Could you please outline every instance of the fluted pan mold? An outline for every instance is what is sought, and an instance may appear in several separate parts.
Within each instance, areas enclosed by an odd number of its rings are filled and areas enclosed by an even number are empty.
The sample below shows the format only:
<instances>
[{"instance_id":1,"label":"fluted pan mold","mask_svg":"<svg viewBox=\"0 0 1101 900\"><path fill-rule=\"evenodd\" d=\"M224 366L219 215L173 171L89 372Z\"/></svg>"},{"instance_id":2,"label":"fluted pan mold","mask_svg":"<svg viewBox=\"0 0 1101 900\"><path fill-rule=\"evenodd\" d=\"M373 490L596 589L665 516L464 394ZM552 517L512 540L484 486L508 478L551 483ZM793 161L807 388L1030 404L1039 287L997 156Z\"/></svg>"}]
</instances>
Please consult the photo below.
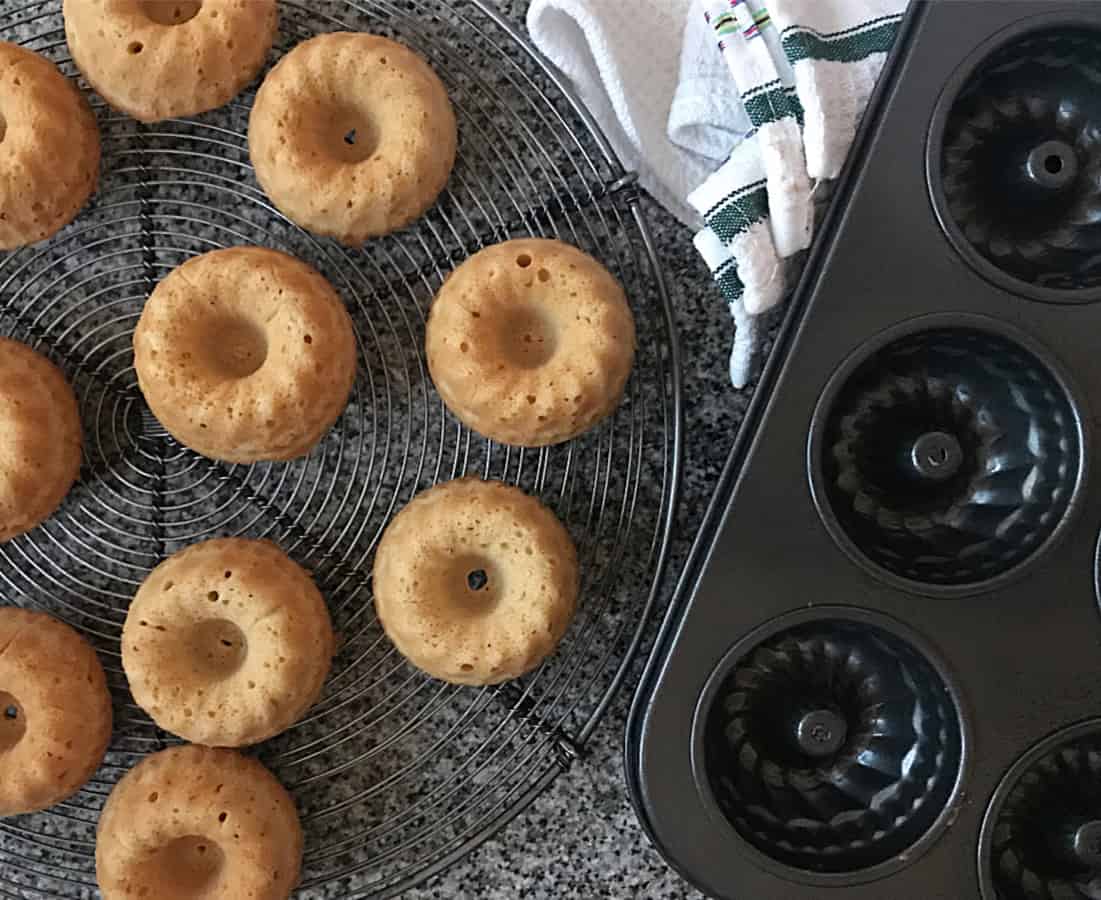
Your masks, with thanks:
<instances>
[{"instance_id":1,"label":"fluted pan mold","mask_svg":"<svg viewBox=\"0 0 1101 900\"><path fill-rule=\"evenodd\" d=\"M986 822L984 844L988 879L983 891L993 900L1069 900L1101 897L1101 724L1094 731L1056 743L1029 762L1003 785L1000 803Z\"/></svg>"},{"instance_id":2,"label":"fluted pan mold","mask_svg":"<svg viewBox=\"0 0 1101 900\"><path fill-rule=\"evenodd\" d=\"M948 113L941 152L941 188L947 213L969 245L992 266L1029 286L1070 292L1101 287L1101 93L1097 88L1097 61L1101 56L1101 32L1061 28L1029 34L994 53L968 80Z\"/></svg>"},{"instance_id":3,"label":"fluted pan mold","mask_svg":"<svg viewBox=\"0 0 1101 900\"><path fill-rule=\"evenodd\" d=\"M707 774L720 809L743 838L775 861L800 869L826 873L850 873L890 861L928 833L949 802L961 762L962 744L960 718L946 686L932 666L907 642L875 625L832 619L792 627L765 640L736 662L715 697L704 734Z\"/></svg>"},{"instance_id":4,"label":"fluted pan mold","mask_svg":"<svg viewBox=\"0 0 1101 900\"><path fill-rule=\"evenodd\" d=\"M957 586L981 583L1021 565L1049 539L1065 516L1078 481L1081 453L1080 436L1073 408L1060 382L1035 355L1007 338L971 329L936 329L901 337L860 364L839 390L818 428L824 429L819 461L825 500L840 529L869 561L894 575L924 584Z\"/></svg>"}]
</instances>

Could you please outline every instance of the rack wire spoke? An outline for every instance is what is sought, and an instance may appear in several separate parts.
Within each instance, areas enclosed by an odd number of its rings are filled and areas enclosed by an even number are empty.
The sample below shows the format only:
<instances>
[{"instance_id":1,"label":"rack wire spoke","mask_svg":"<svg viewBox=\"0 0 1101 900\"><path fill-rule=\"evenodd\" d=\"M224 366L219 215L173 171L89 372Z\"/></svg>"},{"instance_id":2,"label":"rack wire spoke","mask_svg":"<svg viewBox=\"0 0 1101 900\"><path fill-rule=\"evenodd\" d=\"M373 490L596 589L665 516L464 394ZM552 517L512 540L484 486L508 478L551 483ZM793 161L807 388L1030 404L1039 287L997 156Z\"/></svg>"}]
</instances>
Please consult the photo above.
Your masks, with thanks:
<instances>
[{"instance_id":1,"label":"rack wire spoke","mask_svg":"<svg viewBox=\"0 0 1101 900\"><path fill-rule=\"evenodd\" d=\"M58 0L0 0L0 36L46 55L85 90L100 125L104 156L99 192L77 220L47 243L0 256L0 332L33 345L61 366L75 386L85 430L85 454L78 483L55 516L37 530L0 545L0 590L6 603L49 610L81 630L100 652L115 700L116 732L105 762L86 788L51 811L0 821L0 896L29 900L93 895L95 820L113 785L143 756L179 742L155 726L129 695L117 643L129 600L153 565L186 545L221 534L272 538L311 573L328 600L339 644L322 698L294 727L254 751L295 794L308 839L300 896L389 897L443 869L515 816L579 757L636 651L663 574L680 470L680 374L669 300L633 182L580 104L489 0L283 0L274 60L314 33L348 29L378 32L413 46L438 70L455 104L460 130L460 156L449 186L433 209L413 227L353 250L309 234L281 215L258 186L248 156L247 126L256 84L224 108L192 119L141 125L113 111L82 81L68 53ZM313 453L293 462L238 466L206 459L176 442L147 409L133 371L132 334L149 291L175 266L210 249L254 243L289 252L314 266L330 280L349 308L357 338L358 372L348 409ZM422 350L431 298L453 267L485 246L528 234L572 241L605 262L625 285L638 325L638 362L620 410L602 426L566 445L535 450L501 446L465 429L447 412L431 384ZM408 665L387 639L373 609L371 570L376 545L393 514L425 487L464 474L499 479L541 496L567 524L579 547L584 595L576 618L557 653L527 677L496 688L465 688L434 682Z\"/></svg>"}]
</instances>

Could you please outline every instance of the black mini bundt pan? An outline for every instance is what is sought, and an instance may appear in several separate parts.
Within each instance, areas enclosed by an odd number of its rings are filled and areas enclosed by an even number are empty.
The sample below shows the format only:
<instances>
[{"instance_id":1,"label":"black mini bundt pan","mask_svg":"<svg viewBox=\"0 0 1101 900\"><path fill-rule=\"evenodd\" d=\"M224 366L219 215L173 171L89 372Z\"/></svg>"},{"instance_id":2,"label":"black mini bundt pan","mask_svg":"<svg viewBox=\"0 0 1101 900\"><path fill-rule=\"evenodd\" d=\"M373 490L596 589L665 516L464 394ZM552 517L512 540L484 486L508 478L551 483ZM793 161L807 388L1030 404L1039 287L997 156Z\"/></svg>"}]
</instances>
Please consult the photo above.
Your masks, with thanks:
<instances>
[{"instance_id":1,"label":"black mini bundt pan","mask_svg":"<svg viewBox=\"0 0 1101 900\"><path fill-rule=\"evenodd\" d=\"M716 672L697 717L697 774L720 812L744 840L771 861L812 876L849 876L863 872L878 878L916 856L939 832L959 786L964 752L963 726L954 697L934 665L885 617L836 609L784 618L736 647Z\"/></svg>"},{"instance_id":2,"label":"black mini bundt pan","mask_svg":"<svg viewBox=\"0 0 1101 900\"><path fill-rule=\"evenodd\" d=\"M980 878L984 900L1098 900L1101 896L1101 720L1092 720L1058 732L1036 746L1013 766L998 787L984 820L979 846Z\"/></svg>"},{"instance_id":3,"label":"black mini bundt pan","mask_svg":"<svg viewBox=\"0 0 1101 900\"><path fill-rule=\"evenodd\" d=\"M979 51L944 92L931 130L928 149L930 189L938 217L955 247L989 280L1025 296L1054 303L1101 300L1101 94L1096 81L1101 49L1101 32L1069 25L1036 29L1035 23L1027 30L1018 28Z\"/></svg>"},{"instance_id":4,"label":"black mini bundt pan","mask_svg":"<svg viewBox=\"0 0 1101 900\"><path fill-rule=\"evenodd\" d=\"M815 414L808 459L815 501L829 530L850 555L884 577L924 591L969 592L984 589L1017 571L1062 532L1081 478L1084 455L1080 422L1061 378L1015 335L1010 338L1005 327L978 317L958 317L965 327L894 328L857 358L846 363L828 387ZM927 317L916 322L945 321L945 317Z\"/></svg>"}]
</instances>

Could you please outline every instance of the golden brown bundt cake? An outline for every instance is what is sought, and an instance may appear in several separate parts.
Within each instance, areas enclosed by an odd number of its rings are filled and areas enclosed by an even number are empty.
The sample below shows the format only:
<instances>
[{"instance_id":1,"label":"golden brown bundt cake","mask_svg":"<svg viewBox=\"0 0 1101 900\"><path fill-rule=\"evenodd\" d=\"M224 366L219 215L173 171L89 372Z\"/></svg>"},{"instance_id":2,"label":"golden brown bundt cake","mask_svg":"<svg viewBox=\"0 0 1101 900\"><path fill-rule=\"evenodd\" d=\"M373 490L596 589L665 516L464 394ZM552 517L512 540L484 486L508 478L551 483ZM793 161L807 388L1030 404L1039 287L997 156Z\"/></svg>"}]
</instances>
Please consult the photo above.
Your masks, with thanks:
<instances>
[{"instance_id":1,"label":"golden brown bundt cake","mask_svg":"<svg viewBox=\"0 0 1101 900\"><path fill-rule=\"evenodd\" d=\"M126 774L113 789L99 819L96 847L96 875L104 900L195 900L200 897L224 900L287 900L299 878L304 838L293 799L272 774L257 761L230 750L189 745L164 750L145 758Z\"/></svg>"},{"instance_id":2,"label":"golden brown bundt cake","mask_svg":"<svg viewBox=\"0 0 1101 900\"><path fill-rule=\"evenodd\" d=\"M22 343L0 337L0 540L6 540L30 530L48 518L59 506L77 477L81 461L82 433L76 397L62 373L47 359Z\"/></svg>"},{"instance_id":3,"label":"golden brown bundt cake","mask_svg":"<svg viewBox=\"0 0 1101 900\"><path fill-rule=\"evenodd\" d=\"M49 238L74 219L96 188L100 159L100 140L94 115L81 93L52 63L37 54L10 43L0 42L0 250L11 250Z\"/></svg>"},{"instance_id":4,"label":"golden brown bundt cake","mask_svg":"<svg viewBox=\"0 0 1101 900\"><path fill-rule=\"evenodd\" d=\"M341 32L321 35L299 44L276 65L263 82L252 110L249 128L250 154L259 182L274 204L294 222L313 232L353 244L402 228L423 214L443 191L455 161L457 141L456 119L445 88L431 67L413 51L392 41L368 34Z\"/></svg>"},{"instance_id":5,"label":"golden brown bundt cake","mask_svg":"<svg viewBox=\"0 0 1101 900\"><path fill-rule=\"evenodd\" d=\"M356 342L351 320L339 296L321 274L289 255L258 247L242 247L210 252L186 261L158 284L146 304L134 334L135 366L141 391L154 415L177 440L206 456L236 463L290 459L306 455L331 427L347 405L356 373Z\"/></svg>"},{"instance_id":6,"label":"golden brown bundt cake","mask_svg":"<svg viewBox=\"0 0 1101 900\"><path fill-rule=\"evenodd\" d=\"M135 701L164 729L197 744L234 747L259 743L296 723L318 697L332 660L334 638L325 602L308 574L270 541L220 537L187 547L158 565L144 581L129 608L122 636L122 661Z\"/></svg>"},{"instance_id":7,"label":"golden brown bundt cake","mask_svg":"<svg viewBox=\"0 0 1101 900\"><path fill-rule=\"evenodd\" d=\"M600 263L573 246L552 240L520 239L489 247L467 260L445 281L432 306L426 333L426 350L431 376L445 404L465 425L501 443L536 447L564 442L588 430L613 413L620 401L632 367L636 343L634 321L620 284Z\"/></svg>"},{"instance_id":8,"label":"golden brown bundt cake","mask_svg":"<svg viewBox=\"0 0 1101 900\"><path fill-rule=\"evenodd\" d=\"M45 613L0 606L0 817L40 810L60 802L76 792L100 766L112 732L112 706L104 672L93 648L71 627Z\"/></svg>"},{"instance_id":9,"label":"golden brown bundt cake","mask_svg":"<svg viewBox=\"0 0 1101 900\"><path fill-rule=\"evenodd\" d=\"M579 586L577 554L567 530L546 506L518 489L501 483L465 478L441 484L418 495L389 523L376 554L373 579L375 609L390 639L411 662L434 677L459 684L493 684L521 676L541 663L554 649L568 628L576 607Z\"/></svg>"},{"instance_id":10,"label":"golden brown bundt cake","mask_svg":"<svg viewBox=\"0 0 1101 900\"><path fill-rule=\"evenodd\" d=\"M239 93L261 71L277 31L278 14L275 0L64 0L63 9L66 35L73 60L90 84L112 107L145 122L195 115L222 106Z\"/></svg>"}]
</instances>

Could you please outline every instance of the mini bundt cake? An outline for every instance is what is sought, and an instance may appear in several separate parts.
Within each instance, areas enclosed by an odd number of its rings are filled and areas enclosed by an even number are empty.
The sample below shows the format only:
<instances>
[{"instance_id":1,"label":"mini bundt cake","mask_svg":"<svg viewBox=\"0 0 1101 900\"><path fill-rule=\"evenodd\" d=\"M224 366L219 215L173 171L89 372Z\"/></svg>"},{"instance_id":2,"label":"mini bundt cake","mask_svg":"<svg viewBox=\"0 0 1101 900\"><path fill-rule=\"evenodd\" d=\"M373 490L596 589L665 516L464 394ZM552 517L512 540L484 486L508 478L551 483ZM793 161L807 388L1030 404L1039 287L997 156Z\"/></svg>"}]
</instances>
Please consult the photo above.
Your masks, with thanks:
<instances>
[{"instance_id":1,"label":"mini bundt cake","mask_svg":"<svg viewBox=\"0 0 1101 900\"><path fill-rule=\"evenodd\" d=\"M311 231L353 244L402 228L423 214L445 188L456 158L457 124L447 92L437 75L420 56L398 43L369 34L345 33L322 34L298 45L273 68L262 84L252 110L249 127L250 155L260 184L277 207L294 222Z\"/></svg>"},{"instance_id":2,"label":"mini bundt cake","mask_svg":"<svg viewBox=\"0 0 1101 900\"><path fill-rule=\"evenodd\" d=\"M613 413L619 404L633 364L636 338L633 317L620 284L600 263L573 246L546 239L520 239L489 247L467 260L445 281L432 307L426 332L426 350L431 376L445 404L466 425L489 438L507 444L535 447L564 442L588 430Z\"/></svg>"},{"instance_id":3,"label":"mini bundt cake","mask_svg":"<svg viewBox=\"0 0 1101 900\"><path fill-rule=\"evenodd\" d=\"M46 358L23 344L7 338L0 338L0 540L6 540L30 530L48 518L59 506L77 477L82 457L82 433L76 397L62 373Z\"/></svg>"},{"instance_id":4,"label":"mini bundt cake","mask_svg":"<svg viewBox=\"0 0 1101 900\"><path fill-rule=\"evenodd\" d=\"M277 32L278 14L276 0L64 0L63 9L66 35L72 58L89 83L112 107L145 122L192 116L221 106L238 94L261 71Z\"/></svg>"},{"instance_id":5,"label":"mini bundt cake","mask_svg":"<svg viewBox=\"0 0 1101 900\"><path fill-rule=\"evenodd\" d=\"M539 665L557 646L572 619L578 598L579 578L576 550L567 530L545 505L516 488L500 483L467 478L441 484L417 496L389 523L377 551L373 577L375 610L388 635L405 658L430 675L453 683L476 685L493 684L521 676Z\"/></svg>"},{"instance_id":6,"label":"mini bundt cake","mask_svg":"<svg viewBox=\"0 0 1101 900\"><path fill-rule=\"evenodd\" d=\"M122 633L122 662L135 700L161 727L194 743L234 747L257 743L278 734L296 722L317 699L330 666L334 638L325 602L308 574L271 542L223 537L191 545L157 566L142 584L130 606Z\"/></svg>"},{"instance_id":7,"label":"mini bundt cake","mask_svg":"<svg viewBox=\"0 0 1101 900\"><path fill-rule=\"evenodd\" d=\"M224 900L287 900L300 876L304 836L293 799L262 763L233 751L189 745L167 749L146 757L125 775L110 793L99 820L96 845L96 875L104 900L196 900L203 897Z\"/></svg>"},{"instance_id":8,"label":"mini bundt cake","mask_svg":"<svg viewBox=\"0 0 1101 900\"><path fill-rule=\"evenodd\" d=\"M112 706L104 672L93 648L70 626L44 613L0 606L0 817L42 810L71 796L93 775L103 759L112 731Z\"/></svg>"},{"instance_id":9,"label":"mini bundt cake","mask_svg":"<svg viewBox=\"0 0 1101 900\"><path fill-rule=\"evenodd\" d=\"M100 140L95 118L86 100L72 83L48 60L14 44L0 41L0 250L11 250L49 238L74 219L91 196L97 184L100 158Z\"/></svg>"},{"instance_id":10,"label":"mini bundt cake","mask_svg":"<svg viewBox=\"0 0 1101 900\"><path fill-rule=\"evenodd\" d=\"M307 454L335 422L347 404L356 374L356 342L350 316L332 286L316 270L286 254L256 246L212 251L184 262L159 283L145 305L134 335L135 366L141 391L154 415L177 440L207 457L238 463L291 459Z\"/></svg>"}]
</instances>

